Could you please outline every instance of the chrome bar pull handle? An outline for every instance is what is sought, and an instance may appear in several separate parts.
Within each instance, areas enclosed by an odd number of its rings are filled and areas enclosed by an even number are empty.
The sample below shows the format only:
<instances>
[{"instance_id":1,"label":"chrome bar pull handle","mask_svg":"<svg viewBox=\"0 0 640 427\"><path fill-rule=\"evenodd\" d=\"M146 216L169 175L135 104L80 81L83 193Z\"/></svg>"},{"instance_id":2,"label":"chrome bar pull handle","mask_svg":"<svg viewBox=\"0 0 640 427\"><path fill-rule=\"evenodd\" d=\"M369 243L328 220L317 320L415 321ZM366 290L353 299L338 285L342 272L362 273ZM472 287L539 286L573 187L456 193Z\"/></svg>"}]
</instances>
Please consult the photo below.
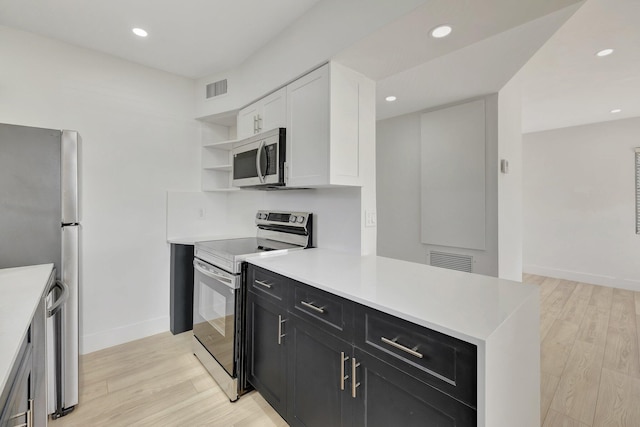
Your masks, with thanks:
<instances>
[{"instance_id":1,"label":"chrome bar pull handle","mask_svg":"<svg viewBox=\"0 0 640 427\"><path fill-rule=\"evenodd\" d=\"M271 289L272 287L272 285L258 280L254 280L255 283L260 285L266 288Z\"/></svg>"},{"instance_id":2,"label":"chrome bar pull handle","mask_svg":"<svg viewBox=\"0 0 640 427\"><path fill-rule=\"evenodd\" d=\"M381 341L392 346L410 354L416 357L422 359L424 355L416 351L417 350L418 346L412 347L414 348L409 348L398 343L397 342L398 338L397 337L391 340L385 337L381 337Z\"/></svg>"},{"instance_id":3,"label":"chrome bar pull handle","mask_svg":"<svg viewBox=\"0 0 640 427\"><path fill-rule=\"evenodd\" d=\"M349 374L345 376L345 363L349 358L349 356L345 356L345 352L341 352L340 373L340 390L345 390L345 380L349 378Z\"/></svg>"},{"instance_id":4,"label":"chrome bar pull handle","mask_svg":"<svg viewBox=\"0 0 640 427\"><path fill-rule=\"evenodd\" d=\"M324 314L325 312L325 311L323 307L319 307L311 303L304 301L299 302L304 306L309 308L319 313Z\"/></svg>"},{"instance_id":5,"label":"chrome bar pull handle","mask_svg":"<svg viewBox=\"0 0 640 427\"><path fill-rule=\"evenodd\" d=\"M282 315L278 315L278 345L281 345L282 343L282 338L286 336L287 335L282 332L282 326L284 322L288 319L284 319L283 320Z\"/></svg>"},{"instance_id":6,"label":"chrome bar pull handle","mask_svg":"<svg viewBox=\"0 0 640 427\"><path fill-rule=\"evenodd\" d=\"M356 393L356 389L360 386L360 382L356 382L356 370L360 365L361 364L357 362L355 357L353 358L352 359L352 382L351 380L352 388L352 398L356 398L357 394Z\"/></svg>"}]
</instances>

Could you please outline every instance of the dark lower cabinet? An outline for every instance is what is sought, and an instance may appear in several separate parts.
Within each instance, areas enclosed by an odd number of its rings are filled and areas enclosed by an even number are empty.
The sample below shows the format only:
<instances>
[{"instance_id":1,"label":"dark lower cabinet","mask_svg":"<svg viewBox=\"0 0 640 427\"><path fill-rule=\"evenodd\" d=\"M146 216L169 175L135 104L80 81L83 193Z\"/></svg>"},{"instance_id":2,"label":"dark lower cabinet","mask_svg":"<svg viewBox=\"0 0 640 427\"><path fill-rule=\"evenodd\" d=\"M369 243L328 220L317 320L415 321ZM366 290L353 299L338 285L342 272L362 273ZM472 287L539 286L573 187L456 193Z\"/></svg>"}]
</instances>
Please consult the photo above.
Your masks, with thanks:
<instances>
[{"instance_id":1,"label":"dark lower cabinet","mask_svg":"<svg viewBox=\"0 0 640 427\"><path fill-rule=\"evenodd\" d=\"M323 331L295 316L291 316L289 352L287 420L291 426L320 427L330 426L337 427L351 425L352 415L352 406L347 375L349 360L352 348L350 344Z\"/></svg>"},{"instance_id":2,"label":"dark lower cabinet","mask_svg":"<svg viewBox=\"0 0 640 427\"><path fill-rule=\"evenodd\" d=\"M467 427L476 426L476 411L471 408L423 382L361 350L356 347L354 355L359 366L355 369L356 393L354 415L354 425L358 426L379 427L398 426L409 427Z\"/></svg>"},{"instance_id":3,"label":"dark lower cabinet","mask_svg":"<svg viewBox=\"0 0 640 427\"><path fill-rule=\"evenodd\" d=\"M392 426L413 427L469 427L477 425L476 399L476 350L474 346L433 331L356 304L334 295L330 295L274 273L250 265L248 281L256 281L256 274L261 274L260 286L274 292L268 293L256 286L257 291L248 291L248 380L291 426L318 427L387 427Z\"/></svg>"},{"instance_id":4,"label":"dark lower cabinet","mask_svg":"<svg viewBox=\"0 0 640 427\"><path fill-rule=\"evenodd\" d=\"M193 307L194 285L194 269L193 265L194 257L194 245L175 244L171 244L170 273L170 329L173 335L193 329Z\"/></svg>"},{"instance_id":5,"label":"dark lower cabinet","mask_svg":"<svg viewBox=\"0 0 640 427\"><path fill-rule=\"evenodd\" d=\"M247 359L248 367L247 380L280 414L285 414L287 393L286 381L288 336L287 311L253 292L248 292L247 303L247 323L248 345Z\"/></svg>"}]
</instances>

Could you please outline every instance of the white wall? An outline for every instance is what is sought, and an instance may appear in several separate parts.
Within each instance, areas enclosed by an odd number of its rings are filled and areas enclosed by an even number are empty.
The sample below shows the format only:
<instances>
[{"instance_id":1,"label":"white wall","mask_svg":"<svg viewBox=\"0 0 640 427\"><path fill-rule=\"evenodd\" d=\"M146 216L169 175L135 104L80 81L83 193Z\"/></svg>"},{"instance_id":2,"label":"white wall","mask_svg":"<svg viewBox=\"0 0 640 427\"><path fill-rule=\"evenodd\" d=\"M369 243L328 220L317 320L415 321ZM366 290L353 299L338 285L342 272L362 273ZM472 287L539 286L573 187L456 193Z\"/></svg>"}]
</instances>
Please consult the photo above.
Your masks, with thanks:
<instances>
[{"instance_id":1,"label":"white wall","mask_svg":"<svg viewBox=\"0 0 640 427\"><path fill-rule=\"evenodd\" d=\"M80 352L84 353L169 329L169 249L166 240L166 189L199 190L199 136L193 99L194 81L134 64L92 51L0 26L0 122L40 127L76 129L82 135L81 173L82 232L80 310Z\"/></svg>"},{"instance_id":2,"label":"white wall","mask_svg":"<svg viewBox=\"0 0 640 427\"><path fill-rule=\"evenodd\" d=\"M544 275L640 291L640 235L635 235L634 148L640 146L640 117L624 120L525 134L523 140L524 271Z\"/></svg>"},{"instance_id":3,"label":"white wall","mask_svg":"<svg viewBox=\"0 0 640 427\"><path fill-rule=\"evenodd\" d=\"M314 216L314 246L329 249L356 254L361 254L361 230L360 226L361 198L361 189L356 187L298 190L266 191L248 191L244 190L228 194L228 228L224 234L240 234L250 236L255 235L255 213L260 209L276 209L290 211L312 212Z\"/></svg>"},{"instance_id":4,"label":"white wall","mask_svg":"<svg viewBox=\"0 0 640 427\"><path fill-rule=\"evenodd\" d=\"M502 278L518 281L522 281L522 166L522 117L521 79L518 75L501 89L498 95L498 155L496 160L506 159L509 164L508 174L498 173L498 275Z\"/></svg>"},{"instance_id":5,"label":"white wall","mask_svg":"<svg viewBox=\"0 0 640 427\"><path fill-rule=\"evenodd\" d=\"M436 250L473 256L475 263L473 268L475 273L498 276L498 260L497 199L498 195L497 182L497 111L498 95L486 96L486 251L421 244L421 231L420 201L421 159L420 112L405 115L377 122L377 135L376 150L378 230L377 245L378 255L426 264L429 263L429 250Z\"/></svg>"}]
</instances>

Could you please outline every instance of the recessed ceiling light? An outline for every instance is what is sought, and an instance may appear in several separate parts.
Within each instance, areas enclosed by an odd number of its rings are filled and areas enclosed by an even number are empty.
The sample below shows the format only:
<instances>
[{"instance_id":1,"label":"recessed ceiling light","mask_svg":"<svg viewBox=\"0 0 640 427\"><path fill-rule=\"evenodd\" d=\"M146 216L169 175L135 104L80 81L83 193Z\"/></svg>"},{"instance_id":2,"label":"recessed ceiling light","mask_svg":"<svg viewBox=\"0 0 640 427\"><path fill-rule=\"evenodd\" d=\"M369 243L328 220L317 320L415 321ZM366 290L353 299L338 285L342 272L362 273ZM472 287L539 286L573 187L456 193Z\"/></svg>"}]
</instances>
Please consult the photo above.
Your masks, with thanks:
<instances>
[{"instance_id":1,"label":"recessed ceiling light","mask_svg":"<svg viewBox=\"0 0 640 427\"><path fill-rule=\"evenodd\" d=\"M613 49L607 48L608 49L604 49L597 52L596 54L598 57L602 57L607 56L613 53L614 51Z\"/></svg>"},{"instance_id":2,"label":"recessed ceiling light","mask_svg":"<svg viewBox=\"0 0 640 427\"><path fill-rule=\"evenodd\" d=\"M397 98L394 96L387 96L385 99L386 101L391 102L396 101Z\"/></svg>"},{"instance_id":3,"label":"recessed ceiling light","mask_svg":"<svg viewBox=\"0 0 640 427\"><path fill-rule=\"evenodd\" d=\"M431 31L431 36L435 38L442 38L448 36L452 31L452 27L448 25L442 25L435 28Z\"/></svg>"},{"instance_id":4,"label":"recessed ceiling light","mask_svg":"<svg viewBox=\"0 0 640 427\"><path fill-rule=\"evenodd\" d=\"M623 110L620 109L613 109L609 112L613 114L619 113Z\"/></svg>"},{"instance_id":5,"label":"recessed ceiling light","mask_svg":"<svg viewBox=\"0 0 640 427\"><path fill-rule=\"evenodd\" d=\"M138 28L133 28L132 30L135 35L142 37L147 37L148 33L144 29Z\"/></svg>"}]
</instances>

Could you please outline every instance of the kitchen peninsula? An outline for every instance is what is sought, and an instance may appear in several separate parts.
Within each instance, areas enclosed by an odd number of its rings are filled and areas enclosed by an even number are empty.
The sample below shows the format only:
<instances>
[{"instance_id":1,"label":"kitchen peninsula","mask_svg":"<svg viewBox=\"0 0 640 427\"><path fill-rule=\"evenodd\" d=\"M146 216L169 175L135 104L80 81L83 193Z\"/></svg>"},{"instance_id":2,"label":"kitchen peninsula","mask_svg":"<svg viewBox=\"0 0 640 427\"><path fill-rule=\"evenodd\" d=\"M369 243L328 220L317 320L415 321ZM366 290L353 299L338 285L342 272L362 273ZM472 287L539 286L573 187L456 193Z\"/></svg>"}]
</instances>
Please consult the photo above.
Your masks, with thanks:
<instances>
[{"instance_id":1,"label":"kitchen peninsula","mask_svg":"<svg viewBox=\"0 0 640 427\"><path fill-rule=\"evenodd\" d=\"M353 376L359 371L357 382L362 382L376 373L364 370L366 352L394 356L404 353L411 354L411 343L397 341L397 336L388 336L392 347L384 347L375 333L374 328L384 329L395 323L417 331L414 337L425 336L422 348L441 348L445 357L451 357L451 376L439 375L438 370L427 365L440 363L425 352L424 359L417 345L414 351L421 359L406 358L412 366L404 372L429 373L443 383L445 392L477 411L477 425L486 427L539 426L540 347L539 340L539 290L535 286L381 257L352 255L323 249L310 249L281 256L249 259L249 263L257 267L256 275L274 273L293 280L288 282L290 304L287 316L295 322L303 311L297 310L300 294L307 298L301 304L315 303L316 311L328 307L328 312L342 303L330 300L338 296L340 301L354 302L352 329L356 332L340 331L334 334L346 342L351 340L362 364L360 371L346 369ZM471 390L471 399L455 395L466 392L463 385L456 383L460 357L455 342L475 348L477 377L470 380L470 384L477 383L477 390ZM298 331L285 322L283 334L297 337ZM320 325L330 323L329 319L323 320L316 314ZM360 393L367 393L368 388L356 382L361 388ZM398 343L408 346L397 353ZM252 278L250 274L247 284L251 291Z\"/></svg>"}]
</instances>

